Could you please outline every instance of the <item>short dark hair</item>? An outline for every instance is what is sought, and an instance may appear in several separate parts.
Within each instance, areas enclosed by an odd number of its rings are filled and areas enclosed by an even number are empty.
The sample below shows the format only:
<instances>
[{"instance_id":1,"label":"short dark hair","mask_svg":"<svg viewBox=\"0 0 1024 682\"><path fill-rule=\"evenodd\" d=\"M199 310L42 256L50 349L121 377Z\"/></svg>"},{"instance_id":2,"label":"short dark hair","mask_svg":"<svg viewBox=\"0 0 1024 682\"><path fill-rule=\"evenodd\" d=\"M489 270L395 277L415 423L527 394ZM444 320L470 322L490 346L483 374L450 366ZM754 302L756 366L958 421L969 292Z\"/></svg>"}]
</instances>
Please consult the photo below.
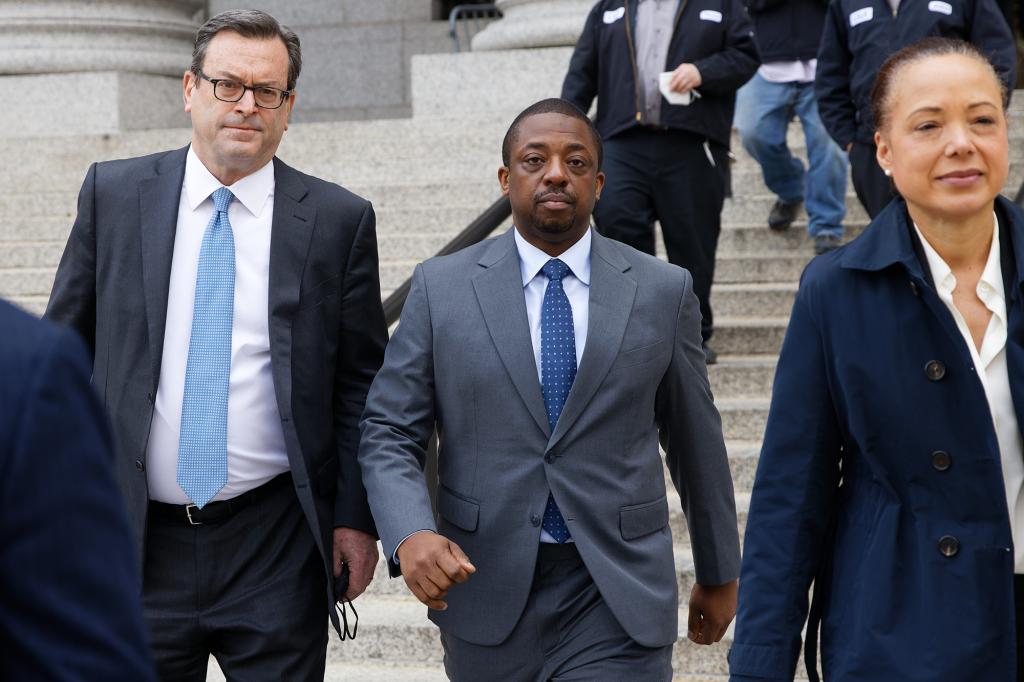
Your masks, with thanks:
<instances>
[{"instance_id":1,"label":"short dark hair","mask_svg":"<svg viewBox=\"0 0 1024 682\"><path fill-rule=\"evenodd\" d=\"M558 98L549 98L537 102L523 110L513 121L504 137L502 145L502 160L505 167L510 165L511 148L517 139L521 122L530 117L541 114L554 113L577 119L586 123L597 150L597 167L600 171L603 161L603 147L600 134L593 122L581 109L571 102Z\"/></svg>"},{"instance_id":2,"label":"short dark hair","mask_svg":"<svg viewBox=\"0 0 1024 682\"><path fill-rule=\"evenodd\" d=\"M992 62L984 53L971 43L956 39L932 36L921 39L895 52L883 63L877 75L870 94L871 113L875 129L880 131L887 125L892 94L893 83L897 75L907 66L927 58L951 55L961 55L976 59L988 67L999 84L1003 108L1007 109L1009 102L1009 95L1006 84L1000 77Z\"/></svg>"},{"instance_id":3,"label":"short dark hair","mask_svg":"<svg viewBox=\"0 0 1024 682\"><path fill-rule=\"evenodd\" d=\"M222 12L212 17L202 25L196 34L190 71L198 76L202 69L209 43L218 32L225 31L232 31L246 38L263 39L279 38L287 48L289 62L287 90L292 91L295 87L302 67L301 48L299 38L292 30L281 24L271 15L263 11L251 9L237 9Z\"/></svg>"}]
</instances>

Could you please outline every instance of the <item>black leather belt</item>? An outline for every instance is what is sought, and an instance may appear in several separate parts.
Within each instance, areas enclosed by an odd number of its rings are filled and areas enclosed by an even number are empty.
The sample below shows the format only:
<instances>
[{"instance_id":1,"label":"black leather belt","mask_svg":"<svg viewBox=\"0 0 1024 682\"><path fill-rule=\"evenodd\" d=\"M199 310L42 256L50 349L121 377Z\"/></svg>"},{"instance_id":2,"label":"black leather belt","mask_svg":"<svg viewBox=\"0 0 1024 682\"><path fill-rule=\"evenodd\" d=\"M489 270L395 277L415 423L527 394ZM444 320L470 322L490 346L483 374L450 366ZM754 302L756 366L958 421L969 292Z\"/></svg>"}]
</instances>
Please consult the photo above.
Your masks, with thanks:
<instances>
[{"instance_id":1,"label":"black leather belt","mask_svg":"<svg viewBox=\"0 0 1024 682\"><path fill-rule=\"evenodd\" d=\"M228 500L208 503L202 509L193 504L185 505L176 505L153 501L149 503L149 519L173 522L178 522L194 526L217 523L230 517L242 509L252 505L266 498L278 490L292 484L292 475L286 471L260 486Z\"/></svg>"}]
</instances>

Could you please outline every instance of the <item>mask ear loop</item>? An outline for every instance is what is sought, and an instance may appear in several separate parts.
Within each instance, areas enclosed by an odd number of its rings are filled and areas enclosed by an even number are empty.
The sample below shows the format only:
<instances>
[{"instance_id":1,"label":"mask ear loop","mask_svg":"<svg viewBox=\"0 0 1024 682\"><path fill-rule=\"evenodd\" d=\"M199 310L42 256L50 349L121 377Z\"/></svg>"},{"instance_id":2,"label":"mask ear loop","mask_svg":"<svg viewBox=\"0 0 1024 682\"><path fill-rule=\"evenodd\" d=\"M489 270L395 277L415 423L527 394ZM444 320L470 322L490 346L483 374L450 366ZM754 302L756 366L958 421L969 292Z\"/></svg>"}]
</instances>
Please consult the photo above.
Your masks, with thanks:
<instances>
[{"instance_id":1,"label":"mask ear loop","mask_svg":"<svg viewBox=\"0 0 1024 682\"><path fill-rule=\"evenodd\" d=\"M358 614L352 602L344 597L344 593L347 591L349 579L349 571L348 562L342 564L341 573L336 580L335 587L335 594L336 600L335 607L340 619L342 625L340 635L341 641L345 641L356 637L358 628ZM351 609L354 617L354 621L350 629L347 614L347 608Z\"/></svg>"},{"instance_id":2,"label":"mask ear loop","mask_svg":"<svg viewBox=\"0 0 1024 682\"><path fill-rule=\"evenodd\" d=\"M340 637L341 641L345 641L350 639L354 640L356 638L358 629L358 614L354 606L350 600L344 599L337 603L335 607L340 617L342 626ZM346 607L352 610L354 618L351 629L347 618Z\"/></svg>"}]
</instances>

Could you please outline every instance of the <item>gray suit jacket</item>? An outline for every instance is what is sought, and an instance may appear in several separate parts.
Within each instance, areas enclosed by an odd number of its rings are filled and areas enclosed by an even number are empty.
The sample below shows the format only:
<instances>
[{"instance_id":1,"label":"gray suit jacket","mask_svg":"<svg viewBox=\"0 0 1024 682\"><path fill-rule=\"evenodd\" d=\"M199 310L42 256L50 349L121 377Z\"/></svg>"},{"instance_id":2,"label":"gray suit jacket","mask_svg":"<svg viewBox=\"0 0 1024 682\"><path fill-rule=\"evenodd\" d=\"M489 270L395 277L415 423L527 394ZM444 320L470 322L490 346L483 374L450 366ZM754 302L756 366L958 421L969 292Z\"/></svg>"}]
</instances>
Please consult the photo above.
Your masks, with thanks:
<instances>
[{"instance_id":1,"label":"gray suit jacket","mask_svg":"<svg viewBox=\"0 0 1024 682\"><path fill-rule=\"evenodd\" d=\"M597 235L593 235L588 336L576 378L554 432L548 425L529 331L517 249L511 233L418 266L399 326L387 348L384 365L372 385L362 421L359 460L375 521L388 557L410 532L434 528L460 545L478 569L468 582L450 590L446 612L430 611L432 621L461 639L490 646L504 641L518 620L530 592L543 513L550 488L596 586L627 632L643 646L666 646L677 639L677 586L659 436L688 519L699 583L720 584L738 577L739 547L733 491L719 415L713 404L700 338L700 315L689 272ZM422 471L426 445L435 425L439 436L439 483L436 526Z\"/></svg>"},{"instance_id":2,"label":"gray suit jacket","mask_svg":"<svg viewBox=\"0 0 1024 682\"><path fill-rule=\"evenodd\" d=\"M369 385L382 359L387 334L380 299L374 213L370 203L338 186L298 172L274 158L275 190L269 265L269 324L272 376L296 493L322 557L328 585L325 603L333 604L332 535L334 526L347 526L375 533L356 459L359 419ZM93 383L113 421L119 481L139 551L144 547L148 501L145 457L161 367L169 282L180 194L185 170L186 148L144 157L93 164L79 194L77 217L55 278L45 317L73 327L82 335L93 355Z\"/></svg>"}]
</instances>

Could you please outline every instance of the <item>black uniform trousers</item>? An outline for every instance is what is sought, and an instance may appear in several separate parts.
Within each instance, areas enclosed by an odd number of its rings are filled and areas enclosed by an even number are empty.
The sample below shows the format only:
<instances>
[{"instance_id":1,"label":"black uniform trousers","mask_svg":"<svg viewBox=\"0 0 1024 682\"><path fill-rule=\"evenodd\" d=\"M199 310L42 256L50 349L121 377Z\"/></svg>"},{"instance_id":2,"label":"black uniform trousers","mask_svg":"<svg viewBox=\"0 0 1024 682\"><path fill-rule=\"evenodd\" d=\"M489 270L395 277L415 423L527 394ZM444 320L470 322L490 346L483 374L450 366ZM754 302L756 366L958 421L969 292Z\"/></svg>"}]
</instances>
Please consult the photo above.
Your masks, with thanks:
<instances>
[{"instance_id":1,"label":"black uniform trousers","mask_svg":"<svg viewBox=\"0 0 1024 682\"><path fill-rule=\"evenodd\" d=\"M190 525L183 507L151 502L148 519L143 588L144 615L150 631L159 677L164 682L205 682L210 654L214 656L228 681L324 680L328 621L324 565L298 501L290 474L284 474L236 499L229 515L198 525ZM227 502L209 504L203 511L222 511Z\"/></svg>"},{"instance_id":2,"label":"black uniform trousers","mask_svg":"<svg viewBox=\"0 0 1024 682\"><path fill-rule=\"evenodd\" d=\"M876 145L855 141L850 149L849 156L851 175L857 197L867 212L870 218L874 219L897 195L894 185L890 177L886 176L876 160Z\"/></svg>"},{"instance_id":3,"label":"black uniform trousers","mask_svg":"<svg viewBox=\"0 0 1024 682\"><path fill-rule=\"evenodd\" d=\"M1016 619L1016 640L1017 662L1017 676L1018 682L1024 682L1024 575L1020 574L1014 574L1014 581L1015 613Z\"/></svg>"},{"instance_id":4,"label":"black uniform trousers","mask_svg":"<svg viewBox=\"0 0 1024 682\"><path fill-rule=\"evenodd\" d=\"M690 271L702 315L702 336L705 341L712 336L713 320L709 301L721 222L721 214L728 183L728 150L722 145L686 131L635 126L604 141L604 161L605 185L594 211L595 226L604 235L650 254L655 254L654 221L660 222L669 261Z\"/></svg>"}]
</instances>

